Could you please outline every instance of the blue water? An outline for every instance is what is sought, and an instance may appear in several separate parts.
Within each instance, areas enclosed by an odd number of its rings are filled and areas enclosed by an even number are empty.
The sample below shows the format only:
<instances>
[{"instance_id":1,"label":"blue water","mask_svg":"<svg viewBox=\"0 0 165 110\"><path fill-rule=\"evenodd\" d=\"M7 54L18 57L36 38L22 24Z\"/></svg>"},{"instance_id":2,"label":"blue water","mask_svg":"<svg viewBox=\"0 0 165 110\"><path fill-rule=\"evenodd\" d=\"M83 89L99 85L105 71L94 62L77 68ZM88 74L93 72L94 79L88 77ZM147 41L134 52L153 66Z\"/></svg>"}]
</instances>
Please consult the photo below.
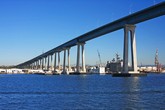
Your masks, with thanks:
<instances>
[{"instance_id":1,"label":"blue water","mask_svg":"<svg viewBox=\"0 0 165 110\"><path fill-rule=\"evenodd\" d=\"M21 75L14 75L0 74L0 110L43 110L66 109L102 109L129 110L150 109L148 110L157 109L165 109L165 74L151 74L146 77L133 77L123 78L111 77L111 75L56 75L52 76L36 75L25 75L27 74Z\"/></svg>"}]
</instances>

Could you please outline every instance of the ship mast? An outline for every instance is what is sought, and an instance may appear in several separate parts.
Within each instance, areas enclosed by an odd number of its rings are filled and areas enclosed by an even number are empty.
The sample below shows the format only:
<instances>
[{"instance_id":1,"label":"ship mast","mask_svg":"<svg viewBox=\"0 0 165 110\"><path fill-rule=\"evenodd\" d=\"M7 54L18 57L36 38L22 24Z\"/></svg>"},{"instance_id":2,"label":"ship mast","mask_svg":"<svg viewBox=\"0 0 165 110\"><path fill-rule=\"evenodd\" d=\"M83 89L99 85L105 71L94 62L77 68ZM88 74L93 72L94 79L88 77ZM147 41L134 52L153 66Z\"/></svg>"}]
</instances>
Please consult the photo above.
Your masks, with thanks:
<instances>
[{"instance_id":1,"label":"ship mast","mask_svg":"<svg viewBox=\"0 0 165 110\"><path fill-rule=\"evenodd\" d=\"M155 59L155 65L157 69L157 71L159 71L159 67L158 54L158 49L156 50Z\"/></svg>"}]
</instances>

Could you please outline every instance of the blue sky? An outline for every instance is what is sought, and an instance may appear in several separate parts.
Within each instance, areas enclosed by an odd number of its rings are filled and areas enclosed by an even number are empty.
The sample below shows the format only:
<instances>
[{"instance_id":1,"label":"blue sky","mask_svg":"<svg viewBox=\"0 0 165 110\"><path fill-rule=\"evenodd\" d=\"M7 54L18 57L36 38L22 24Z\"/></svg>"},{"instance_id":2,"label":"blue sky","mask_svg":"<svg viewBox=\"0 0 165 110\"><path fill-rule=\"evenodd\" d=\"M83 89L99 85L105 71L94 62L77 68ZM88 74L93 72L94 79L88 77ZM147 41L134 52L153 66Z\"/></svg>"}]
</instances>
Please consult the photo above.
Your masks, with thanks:
<instances>
[{"instance_id":1,"label":"blue sky","mask_svg":"<svg viewBox=\"0 0 165 110\"><path fill-rule=\"evenodd\" d=\"M0 61L0 65L16 65L31 59L63 43L96 28L123 17L140 10L161 2L165 0L0 0ZM165 16L163 16L158 18L138 24L137 25L136 32L137 50L138 64L154 64L154 58L157 47L159 51L159 57L160 63L165 64L165 50L164 52L165 44L165 30ZM123 29L118 31L114 32L86 42L85 48L86 60L86 64L96 64L99 60L97 50L99 50L101 57L102 63L105 63L115 57L115 53L119 53L122 58L123 54ZM76 64L76 46L71 49L71 64ZM61 53L61 57L63 57L63 53Z\"/></svg>"}]
</instances>

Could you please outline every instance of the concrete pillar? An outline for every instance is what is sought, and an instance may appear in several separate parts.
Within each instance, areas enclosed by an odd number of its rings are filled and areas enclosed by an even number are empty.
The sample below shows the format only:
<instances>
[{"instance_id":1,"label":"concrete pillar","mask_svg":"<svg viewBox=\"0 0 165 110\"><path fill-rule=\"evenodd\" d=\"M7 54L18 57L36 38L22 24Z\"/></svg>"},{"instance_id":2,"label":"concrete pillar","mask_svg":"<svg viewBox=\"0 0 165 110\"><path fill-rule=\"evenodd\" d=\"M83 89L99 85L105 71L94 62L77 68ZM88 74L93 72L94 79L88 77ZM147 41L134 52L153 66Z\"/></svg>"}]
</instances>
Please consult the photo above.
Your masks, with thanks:
<instances>
[{"instance_id":1,"label":"concrete pillar","mask_svg":"<svg viewBox=\"0 0 165 110\"><path fill-rule=\"evenodd\" d=\"M32 64L34 65L33 69L37 68L36 67L35 62Z\"/></svg>"},{"instance_id":2,"label":"concrete pillar","mask_svg":"<svg viewBox=\"0 0 165 110\"><path fill-rule=\"evenodd\" d=\"M54 71L56 71L56 51L54 54Z\"/></svg>"},{"instance_id":3,"label":"concrete pillar","mask_svg":"<svg viewBox=\"0 0 165 110\"><path fill-rule=\"evenodd\" d=\"M32 69L32 63L30 63L30 68L28 69Z\"/></svg>"},{"instance_id":4,"label":"concrete pillar","mask_svg":"<svg viewBox=\"0 0 165 110\"><path fill-rule=\"evenodd\" d=\"M34 62L34 69L36 69L36 62Z\"/></svg>"},{"instance_id":5,"label":"concrete pillar","mask_svg":"<svg viewBox=\"0 0 165 110\"><path fill-rule=\"evenodd\" d=\"M71 71L70 62L70 48L67 49L68 53L68 57L67 55L68 59L68 71L70 72Z\"/></svg>"},{"instance_id":6,"label":"concrete pillar","mask_svg":"<svg viewBox=\"0 0 165 110\"><path fill-rule=\"evenodd\" d=\"M44 68L44 58L42 58L42 71Z\"/></svg>"},{"instance_id":7,"label":"concrete pillar","mask_svg":"<svg viewBox=\"0 0 165 110\"><path fill-rule=\"evenodd\" d=\"M53 71L53 62L52 64L53 59L53 55L51 55L51 71Z\"/></svg>"},{"instance_id":8,"label":"concrete pillar","mask_svg":"<svg viewBox=\"0 0 165 110\"><path fill-rule=\"evenodd\" d=\"M58 68L60 72L60 52L58 52Z\"/></svg>"},{"instance_id":9,"label":"concrete pillar","mask_svg":"<svg viewBox=\"0 0 165 110\"><path fill-rule=\"evenodd\" d=\"M33 62L33 69L35 69L35 62Z\"/></svg>"},{"instance_id":10,"label":"concrete pillar","mask_svg":"<svg viewBox=\"0 0 165 110\"><path fill-rule=\"evenodd\" d=\"M37 69L38 64L36 60L35 63L35 69Z\"/></svg>"},{"instance_id":11,"label":"concrete pillar","mask_svg":"<svg viewBox=\"0 0 165 110\"><path fill-rule=\"evenodd\" d=\"M34 63L34 69L36 69L36 60Z\"/></svg>"},{"instance_id":12,"label":"concrete pillar","mask_svg":"<svg viewBox=\"0 0 165 110\"><path fill-rule=\"evenodd\" d=\"M37 60L37 69L39 69L39 60Z\"/></svg>"},{"instance_id":13,"label":"concrete pillar","mask_svg":"<svg viewBox=\"0 0 165 110\"><path fill-rule=\"evenodd\" d=\"M35 62L33 62L33 69L35 69Z\"/></svg>"},{"instance_id":14,"label":"concrete pillar","mask_svg":"<svg viewBox=\"0 0 165 110\"><path fill-rule=\"evenodd\" d=\"M135 26L132 26L131 31L131 43L132 57L132 67L134 72L136 73L137 71L137 58L136 45L135 31Z\"/></svg>"},{"instance_id":15,"label":"concrete pillar","mask_svg":"<svg viewBox=\"0 0 165 110\"><path fill-rule=\"evenodd\" d=\"M30 64L32 65L32 68L30 69L34 69L34 63Z\"/></svg>"},{"instance_id":16,"label":"concrete pillar","mask_svg":"<svg viewBox=\"0 0 165 110\"><path fill-rule=\"evenodd\" d=\"M37 60L37 69L39 69L39 60Z\"/></svg>"},{"instance_id":17,"label":"concrete pillar","mask_svg":"<svg viewBox=\"0 0 165 110\"><path fill-rule=\"evenodd\" d=\"M80 61L80 45L81 44L77 43L77 58L76 71L79 72L80 72L80 65L79 67Z\"/></svg>"},{"instance_id":18,"label":"concrete pillar","mask_svg":"<svg viewBox=\"0 0 165 110\"><path fill-rule=\"evenodd\" d=\"M38 58L38 69L40 69L40 60Z\"/></svg>"},{"instance_id":19,"label":"concrete pillar","mask_svg":"<svg viewBox=\"0 0 165 110\"><path fill-rule=\"evenodd\" d=\"M64 49L64 53L63 66L63 73L66 73L66 49Z\"/></svg>"},{"instance_id":20,"label":"concrete pillar","mask_svg":"<svg viewBox=\"0 0 165 110\"><path fill-rule=\"evenodd\" d=\"M40 71L42 68L42 59L40 59Z\"/></svg>"},{"instance_id":21,"label":"concrete pillar","mask_svg":"<svg viewBox=\"0 0 165 110\"><path fill-rule=\"evenodd\" d=\"M123 73L127 73L129 72L128 67L128 51L129 47L128 49L129 40L128 38L130 32L131 46L131 58L132 62L131 60L132 64L133 72L135 72L136 74L137 70L137 62L136 47L135 32L135 25L125 25L124 30L124 45L123 60Z\"/></svg>"},{"instance_id":22,"label":"concrete pillar","mask_svg":"<svg viewBox=\"0 0 165 110\"><path fill-rule=\"evenodd\" d=\"M82 48L82 71L85 72L86 72L85 63L85 54L84 47L85 43L83 43L81 44Z\"/></svg>"},{"instance_id":23,"label":"concrete pillar","mask_svg":"<svg viewBox=\"0 0 165 110\"><path fill-rule=\"evenodd\" d=\"M123 58L123 73L128 73L128 31L127 26L125 26L124 31L124 45Z\"/></svg>"},{"instance_id":24,"label":"concrete pillar","mask_svg":"<svg viewBox=\"0 0 165 110\"><path fill-rule=\"evenodd\" d=\"M39 60L37 60L37 69L39 69Z\"/></svg>"},{"instance_id":25,"label":"concrete pillar","mask_svg":"<svg viewBox=\"0 0 165 110\"><path fill-rule=\"evenodd\" d=\"M38 64L37 69L39 69L40 65L40 60L37 61Z\"/></svg>"},{"instance_id":26,"label":"concrete pillar","mask_svg":"<svg viewBox=\"0 0 165 110\"><path fill-rule=\"evenodd\" d=\"M50 61L49 57L50 57L48 54L48 58L47 69L49 72L49 59Z\"/></svg>"},{"instance_id":27,"label":"concrete pillar","mask_svg":"<svg viewBox=\"0 0 165 110\"><path fill-rule=\"evenodd\" d=\"M45 70L47 70L47 55L45 58Z\"/></svg>"}]
</instances>

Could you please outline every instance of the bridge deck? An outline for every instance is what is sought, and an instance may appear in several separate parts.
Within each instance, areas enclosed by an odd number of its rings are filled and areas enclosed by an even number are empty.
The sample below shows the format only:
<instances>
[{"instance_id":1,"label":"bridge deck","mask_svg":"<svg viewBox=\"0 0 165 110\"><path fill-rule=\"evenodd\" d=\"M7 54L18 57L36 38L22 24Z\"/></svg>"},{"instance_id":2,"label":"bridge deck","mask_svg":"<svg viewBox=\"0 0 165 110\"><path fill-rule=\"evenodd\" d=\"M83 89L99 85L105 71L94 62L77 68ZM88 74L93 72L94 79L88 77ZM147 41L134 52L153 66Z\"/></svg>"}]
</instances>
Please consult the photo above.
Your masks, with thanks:
<instances>
[{"instance_id":1,"label":"bridge deck","mask_svg":"<svg viewBox=\"0 0 165 110\"><path fill-rule=\"evenodd\" d=\"M115 21L107 24L91 31L77 37L57 47L50 50L45 53L38 56L34 58L19 65L18 66L30 63L47 56L52 54L56 52L64 50L66 48L71 47L77 45L78 42L85 42L90 40L101 36L108 33L121 29L127 24L135 24L149 20L160 16L165 15L165 2L163 2L159 4L153 6L137 12L122 18Z\"/></svg>"}]
</instances>

